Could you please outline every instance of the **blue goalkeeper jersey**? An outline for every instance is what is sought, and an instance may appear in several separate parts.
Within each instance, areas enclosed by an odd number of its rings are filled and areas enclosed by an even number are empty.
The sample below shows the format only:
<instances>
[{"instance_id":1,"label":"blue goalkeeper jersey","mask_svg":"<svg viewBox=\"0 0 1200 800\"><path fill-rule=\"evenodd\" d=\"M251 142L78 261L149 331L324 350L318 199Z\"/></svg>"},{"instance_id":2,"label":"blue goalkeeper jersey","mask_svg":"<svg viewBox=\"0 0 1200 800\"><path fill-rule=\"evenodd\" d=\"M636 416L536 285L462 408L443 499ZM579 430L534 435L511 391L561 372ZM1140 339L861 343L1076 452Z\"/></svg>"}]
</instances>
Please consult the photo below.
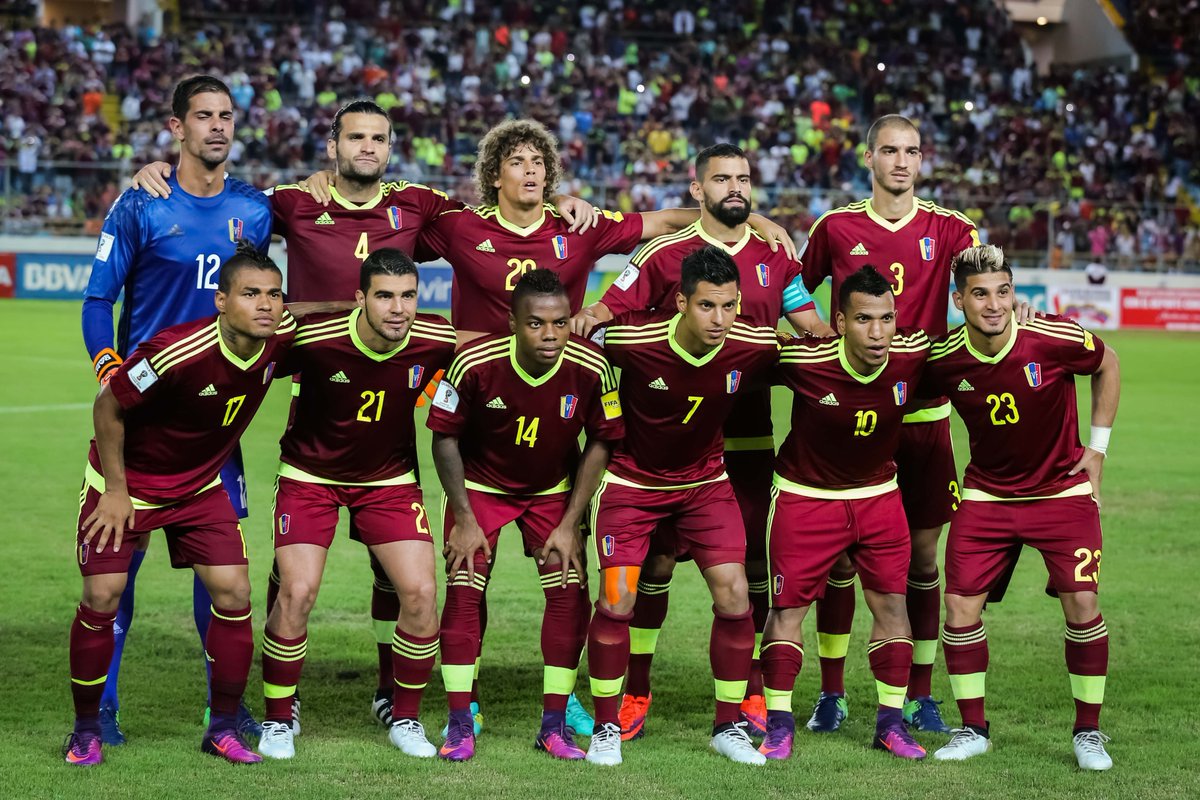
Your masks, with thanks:
<instances>
[{"instance_id":1,"label":"blue goalkeeper jersey","mask_svg":"<svg viewBox=\"0 0 1200 800\"><path fill-rule=\"evenodd\" d=\"M237 240L244 238L265 253L270 243L272 219L269 197L245 182L227 177L221 194L206 198L192 196L181 188L173 172L169 180L171 196L157 200L141 190L127 190L115 201L104 222L83 306L83 330L85 343L94 363L106 348L114 348L112 315L115 302L124 289L124 298L117 328L115 350L123 358L162 328L214 314L214 296L221 264L235 253Z\"/></svg>"}]
</instances>

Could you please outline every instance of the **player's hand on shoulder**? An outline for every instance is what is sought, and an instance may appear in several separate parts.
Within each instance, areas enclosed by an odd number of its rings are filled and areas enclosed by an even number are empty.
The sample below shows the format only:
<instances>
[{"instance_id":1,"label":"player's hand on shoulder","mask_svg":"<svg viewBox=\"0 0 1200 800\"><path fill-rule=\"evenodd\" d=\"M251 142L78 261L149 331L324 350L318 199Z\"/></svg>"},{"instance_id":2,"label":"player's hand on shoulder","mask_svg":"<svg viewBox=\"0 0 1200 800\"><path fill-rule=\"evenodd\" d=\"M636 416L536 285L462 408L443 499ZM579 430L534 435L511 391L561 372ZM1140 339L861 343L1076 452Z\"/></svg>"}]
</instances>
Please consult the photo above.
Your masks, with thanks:
<instances>
[{"instance_id":1,"label":"player's hand on shoulder","mask_svg":"<svg viewBox=\"0 0 1200 800\"><path fill-rule=\"evenodd\" d=\"M1069 473L1072 477L1082 471L1088 475L1092 489L1092 496L1099 507L1102 503L1100 494L1105 454L1087 447L1084 451L1083 455Z\"/></svg>"},{"instance_id":2,"label":"player's hand on shoulder","mask_svg":"<svg viewBox=\"0 0 1200 800\"><path fill-rule=\"evenodd\" d=\"M327 206L333 197L329 188L335 184L335 173L330 170L321 170L306 178L301 180L298 185L303 190L307 191L315 200L323 205Z\"/></svg>"},{"instance_id":3,"label":"player's hand on shoulder","mask_svg":"<svg viewBox=\"0 0 1200 800\"><path fill-rule=\"evenodd\" d=\"M582 337L588 338L596 326L611 319L612 315L602 303L597 303L583 309L572 317L570 321L571 332Z\"/></svg>"},{"instance_id":4,"label":"player's hand on shoulder","mask_svg":"<svg viewBox=\"0 0 1200 800\"><path fill-rule=\"evenodd\" d=\"M1038 316L1038 313L1030 303L1026 301L1019 301L1015 307L1015 314L1017 325L1024 325Z\"/></svg>"},{"instance_id":5,"label":"player's hand on shoulder","mask_svg":"<svg viewBox=\"0 0 1200 800\"><path fill-rule=\"evenodd\" d=\"M786 229L769 219L759 214L751 214L747 223L766 241L773 253L778 251L781 245L789 259L799 262L799 255L794 241Z\"/></svg>"},{"instance_id":6,"label":"player's hand on shoulder","mask_svg":"<svg viewBox=\"0 0 1200 800\"><path fill-rule=\"evenodd\" d=\"M111 537L114 552L119 551L126 527L132 527L134 520L134 510L129 493L122 491L110 490L102 493L95 508L83 524L87 529L84 539L84 544L89 544L96 538L96 552L102 554Z\"/></svg>"},{"instance_id":7,"label":"player's hand on shoulder","mask_svg":"<svg viewBox=\"0 0 1200 800\"><path fill-rule=\"evenodd\" d=\"M555 198L556 208L569 225L569 233L583 233L598 224L599 216L596 209L591 203L579 198L568 195L560 195Z\"/></svg>"},{"instance_id":8,"label":"player's hand on shoulder","mask_svg":"<svg viewBox=\"0 0 1200 800\"><path fill-rule=\"evenodd\" d=\"M131 188L143 190L153 198L166 198L170 196L171 190L168 181L173 169L169 163L157 161L145 166L132 177Z\"/></svg>"}]
</instances>

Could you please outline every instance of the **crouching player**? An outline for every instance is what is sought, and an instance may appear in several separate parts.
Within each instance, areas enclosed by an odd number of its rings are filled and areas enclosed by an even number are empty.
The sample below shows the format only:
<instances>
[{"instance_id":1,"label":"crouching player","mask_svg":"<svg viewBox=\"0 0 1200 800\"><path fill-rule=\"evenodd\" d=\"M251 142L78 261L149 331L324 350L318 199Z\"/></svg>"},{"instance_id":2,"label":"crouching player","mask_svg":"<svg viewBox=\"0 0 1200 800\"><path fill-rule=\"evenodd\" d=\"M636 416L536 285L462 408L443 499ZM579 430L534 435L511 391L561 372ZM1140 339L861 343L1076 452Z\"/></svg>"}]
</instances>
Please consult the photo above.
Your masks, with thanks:
<instances>
[{"instance_id":1,"label":"crouching player","mask_svg":"<svg viewBox=\"0 0 1200 800\"><path fill-rule=\"evenodd\" d=\"M600 329L610 361L622 369L621 394L627 429L593 503L593 529L602 581L588 638L590 676L597 723L587 758L592 764L622 764L619 710L630 653L630 628L640 572L659 524L672 522L679 550L691 555L701 570L713 600L714 617L709 648L716 698L712 748L737 763L763 765L766 759L755 750L739 717L749 678L755 636L745 571L746 539L741 514L724 465L722 427L741 396L764 383L777 358L778 348L774 328L751 326L736 320L739 297L739 271L732 257L721 247L708 246L683 257L674 308L619 314L609 327Z\"/></svg>"},{"instance_id":2,"label":"crouching player","mask_svg":"<svg viewBox=\"0 0 1200 800\"><path fill-rule=\"evenodd\" d=\"M791 695L803 662L802 623L811 604L820 597L832 569L843 552L848 554L861 579L865 598L874 620L867 654L879 696L874 746L902 758L923 759L926 751L909 735L902 714L913 650L905 596L911 546L893 458L899 442L902 418L910 408L930 346L924 332L897 336L894 296L889 282L872 267L866 265L840 283L836 321L840 339L802 339L783 345L778 376L794 392L790 430L777 458L768 531L768 561L772 604L761 648L768 726L760 752L772 760L789 758L795 729Z\"/></svg>"},{"instance_id":3,"label":"crouching player","mask_svg":"<svg viewBox=\"0 0 1200 800\"><path fill-rule=\"evenodd\" d=\"M434 431L433 456L447 499L444 520L448 582L442 621L442 670L451 715L440 756L459 762L473 757L475 733L471 709L471 692L480 645L481 610L493 553L501 528L514 521L522 533L526 553L535 557L546 602L540 639L544 661L543 716L535 747L557 758L575 760L586 755L573 741L565 720L590 617L579 525L608 460L612 443L622 439L624 428L614 372L597 346L570 334L571 305L557 273L539 268L518 279L512 294L508 336L492 335L475 340L457 354L436 392L427 425ZM586 431L588 442L580 455L577 438Z\"/></svg>"},{"instance_id":4,"label":"crouching player","mask_svg":"<svg viewBox=\"0 0 1200 800\"><path fill-rule=\"evenodd\" d=\"M262 660L266 712L259 753L283 760L294 756L292 705L306 655L307 621L316 599L341 508L348 508L354 536L369 548L402 598L392 643L394 682L389 740L405 754L422 758L437 755L418 720L420 702L438 650L434 546L416 472L414 405L432 374L448 365L454 351L455 331L442 317L417 313L418 275L413 261L399 249L385 248L372 252L362 263L355 310L309 317L297 331L295 344L281 368L284 372L304 374L292 422L283 436L274 510L274 545L280 580L279 596L267 619Z\"/></svg>"},{"instance_id":5,"label":"crouching player","mask_svg":"<svg viewBox=\"0 0 1200 800\"><path fill-rule=\"evenodd\" d=\"M101 390L94 404L95 437L90 449L80 501L77 557L83 580L82 598L70 631L70 669L76 721L64 753L67 763L86 767L102 762L99 707L114 646L113 623L136 544L157 528L164 529L173 568L192 567L212 597L212 614L205 638L206 657L211 666L211 715L201 750L235 763L260 762L234 729L253 654L248 564L242 532L219 475L269 388L272 375L292 341L296 322L284 312L281 272L272 261L244 244L221 266L214 299L218 316L169 327L138 346Z\"/></svg>"},{"instance_id":6,"label":"crouching player","mask_svg":"<svg viewBox=\"0 0 1200 800\"><path fill-rule=\"evenodd\" d=\"M963 479L963 497L951 524L946 552L946 616L942 643L951 684L963 721L948 744L933 753L937 760L963 760L991 750L990 732L984 709L988 646L981 615L989 591L1008 568L1021 544L1040 550L1065 614L1065 655L1075 707L1074 752L1080 769L1105 770L1112 766L1099 725L1108 661L1108 634L1097 599L1102 540L1098 502L1103 463L1118 405L1120 384L1116 353L1071 320L1055 316L1033 319L1020 328L1014 323L1012 269L998 246L981 246L964 249L954 258L955 303L964 313L965 323L932 347L922 392L949 396L969 432L971 457ZM1091 375L1091 441L1086 449L1079 442L1075 375Z\"/></svg>"}]
</instances>

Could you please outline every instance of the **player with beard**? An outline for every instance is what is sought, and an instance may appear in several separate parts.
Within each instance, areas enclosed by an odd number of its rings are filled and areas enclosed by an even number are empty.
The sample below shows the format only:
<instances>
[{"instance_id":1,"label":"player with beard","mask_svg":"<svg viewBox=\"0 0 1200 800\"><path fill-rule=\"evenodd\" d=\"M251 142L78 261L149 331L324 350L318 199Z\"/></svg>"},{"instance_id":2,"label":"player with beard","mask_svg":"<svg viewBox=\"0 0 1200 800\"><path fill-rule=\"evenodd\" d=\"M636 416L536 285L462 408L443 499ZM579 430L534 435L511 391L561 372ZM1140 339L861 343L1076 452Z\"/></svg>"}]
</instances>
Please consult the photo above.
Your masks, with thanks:
<instances>
[{"instance_id":1,"label":"player with beard","mask_svg":"<svg viewBox=\"0 0 1200 800\"><path fill-rule=\"evenodd\" d=\"M180 148L178 169L169 182L174 191L168 201L154 202L150 193L133 188L121 194L105 217L82 309L83 336L99 383L105 384L134 349L163 329L211 314L220 266L234 255L239 242L246 240L264 253L270 241L270 207L266 198L250 185L224 175L235 126L234 111L228 87L215 77L200 75L181 81L174 89L169 127ZM145 550L132 552L127 582L115 617L113 657L99 711L105 745L120 745L126 740L119 723L118 680L126 636L133 620L136 578ZM239 517L247 516L246 483L237 447L221 473L227 495ZM211 601L199 576L194 581L194 620L202 644L209 628ZM257 736L258 726L244 708L240 719L242 732ZM123 292L124 296L114 338L114 306ZM146 546L149 537L141 537L139 547Z\"/></svg>"},{"instance_id":2,"label":"player with beard","mask_svg":"<svg viewBox=\"0 0 1200 800\"><path fill-rule=\"evenodd\" d=\"M700 152L695 158L695 178L690 187L692 197L701 204L700 218L679 232L654 239L640 250L602 298L575 317L576 330L587 334L593 325L628 311L673 307L679 286L681 261L689 254L710 244L731 255L740 275L739 314L749 325L775 327L783 316L801 334L831 335L834 331L821 321L801 279L799 265L781 252L772 252L766 242L746 224L751 211L752 186L748 160L739 146L719 143ZM765 546L767 512L769 507L774 451L769 386L741 394L724 427L725 463L747 533L746 570L754 616L756 643L747 695L740 711L754 734L765 735L766 715L758 650L769 607ZM658 532L639 577L638 592L630 628L630 664L620 716L623 741L641 737L651 699L650 670L659 634L667 613L671 581L677 554L667 521Z\"/></svg>"}]
</instances>

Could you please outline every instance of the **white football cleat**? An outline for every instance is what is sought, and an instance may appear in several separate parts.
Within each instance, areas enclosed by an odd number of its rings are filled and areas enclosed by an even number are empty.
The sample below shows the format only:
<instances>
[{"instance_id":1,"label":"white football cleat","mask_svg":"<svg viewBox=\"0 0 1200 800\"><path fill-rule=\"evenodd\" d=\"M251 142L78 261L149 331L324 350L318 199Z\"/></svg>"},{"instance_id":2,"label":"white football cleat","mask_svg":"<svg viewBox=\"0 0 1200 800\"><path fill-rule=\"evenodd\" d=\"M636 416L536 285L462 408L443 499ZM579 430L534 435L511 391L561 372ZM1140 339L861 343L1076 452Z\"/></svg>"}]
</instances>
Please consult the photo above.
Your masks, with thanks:
<instances>
[{"instance_id":1,"label":"white football cleat","mask_svg":"<svg viewBox=\"0 0 1200 800\"><path fill-rule=\"evenodd\" d=\"M933 759L941 761L962 761L989 752L991 748L990 738L981 734L969 727L951 729L951 740L933 753Z\"/></svg>"},{"instance_id":2,"label":"white football cleat","mask_svg":"<svg viewBox=\"0 0 1200 800\"><path fill-rule=\"evenodd\" d=\"M1113 766L1113 762L1103 745L1111 738L1098 730L1089 731L1082 731L1073 737L1074 751L1080 769L1094 771L1104 771L1109 769Z\"/></svg>"},{"instance_id":3,"label":"white football cleat","mask_svg":"<svg viewBox=\"0 0 1200 800\"><path fill-rule=\"evenodd\" d=\"M402 719L393 721L389 729L388 738L394 746L407 755L422 758L430 758L436 756L438 751L436 747L428 741L422 726L420 722L414 719Z\"/></svg>"},{"instance_id":4,"label":"white football cleat","mask_svg":"<svg viewBox=\"0 0 1200 800\"><path fill-rule=\"evenodd\" d=\"M258 752L264 757L273 759L284 760L293 758L295 754L293 729L286 723L263 721L262 726L263 730L258 743Z\"/></svg>"},{"instance_id":5,"label":"white football cleat","mask_svg":"<svg viewBox=\"0 0 1200 800\"><path fill-rule=\"evenodd\" d=\"M613 766L622 764L620 727L612 723L605 723L596 727L585 759L591 763L609 766Z\"/></svg>"},{"instance_id":6,"label":"white football cleat","mask_svg":"<svg viewBox=\"0 0 1200 800\"><path fill-rule=\"evenodd\" d=\"M718 753L736 763L747 764L761 766L766 763L766 757L756 749L745 729L746 723L742 722L730 725L718 731L711 739L710 746Z\"/></svg>"}]
</instances>

